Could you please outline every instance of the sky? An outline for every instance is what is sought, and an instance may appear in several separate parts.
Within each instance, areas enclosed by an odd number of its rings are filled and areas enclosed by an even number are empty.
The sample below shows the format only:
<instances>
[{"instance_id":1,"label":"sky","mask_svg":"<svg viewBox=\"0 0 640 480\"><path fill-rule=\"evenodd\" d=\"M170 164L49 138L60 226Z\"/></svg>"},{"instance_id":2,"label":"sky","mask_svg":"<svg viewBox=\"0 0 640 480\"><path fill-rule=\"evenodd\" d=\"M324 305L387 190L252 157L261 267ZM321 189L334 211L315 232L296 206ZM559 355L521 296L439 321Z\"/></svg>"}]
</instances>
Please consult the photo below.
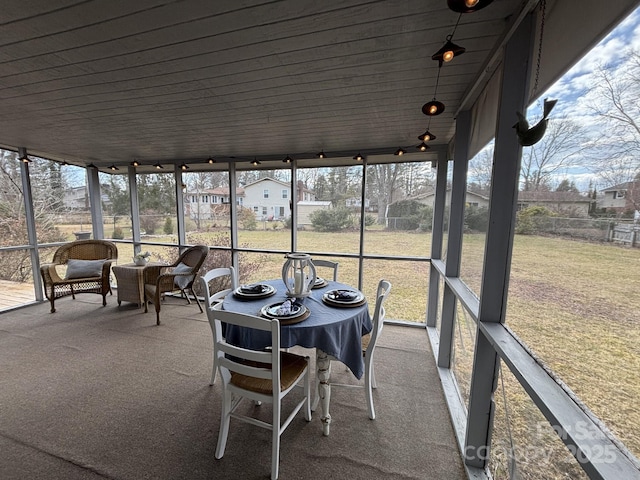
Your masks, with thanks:
<instances>
[{"instance_id":1,"label":"sky","mask_svg":"<svg viewBox=\"0 0 640 480\"><path fill-rule=\"evenodd\" d=\"M594 130L594 138L602 135L599 119L595 118L590 105L597 99L591 90L595 82L593 72L601 65L610 65L621 72L625 67L625 55L620 55L628 46L640 52L640 7L638 7L610 33L579 61L559 80L546 91L540 97L528 110L527 117L532 125L540 117L542 99L547 98L559 99L550 116L551 120L555 117L566 117L582 125L589 130ZM600 188L607 188L606 181L599 177L592 171L582 166L577 166L565 170L556 177L555 184L564 178L575 181L577 187L583 191L588 190L590 180Z\"/></svg>"}]
</instances>

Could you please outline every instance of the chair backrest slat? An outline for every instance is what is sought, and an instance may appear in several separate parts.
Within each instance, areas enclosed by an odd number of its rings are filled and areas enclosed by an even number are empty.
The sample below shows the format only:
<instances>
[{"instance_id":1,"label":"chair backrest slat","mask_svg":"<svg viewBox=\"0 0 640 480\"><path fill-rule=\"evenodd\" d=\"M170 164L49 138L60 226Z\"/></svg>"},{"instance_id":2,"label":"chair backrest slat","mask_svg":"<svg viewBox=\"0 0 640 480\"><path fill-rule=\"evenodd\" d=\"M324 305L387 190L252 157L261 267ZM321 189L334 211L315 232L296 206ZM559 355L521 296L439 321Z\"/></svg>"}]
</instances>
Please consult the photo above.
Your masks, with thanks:
<instances>
[{"instance_id":1,"label":"chair backrest slat","mask_svg":"<svg viewBox=\"0 0 640 480\"><path fill-rule=\"evenodd\" d=\"M209 319L213 318L214 324L214 348L219 366L230 371L253 377L272 380L273 391L279 391L280 387L281 368L280 349L280 330L279 321L236 312L221 310L221 303L208 308ZM222 323L240 327L271 332L271 341L270 349L262 350L253 350L232 345L219 335L222 331ZM258 362L271 365L269 369L247 365L247 362Z\"/></svg>"}]
</instances>

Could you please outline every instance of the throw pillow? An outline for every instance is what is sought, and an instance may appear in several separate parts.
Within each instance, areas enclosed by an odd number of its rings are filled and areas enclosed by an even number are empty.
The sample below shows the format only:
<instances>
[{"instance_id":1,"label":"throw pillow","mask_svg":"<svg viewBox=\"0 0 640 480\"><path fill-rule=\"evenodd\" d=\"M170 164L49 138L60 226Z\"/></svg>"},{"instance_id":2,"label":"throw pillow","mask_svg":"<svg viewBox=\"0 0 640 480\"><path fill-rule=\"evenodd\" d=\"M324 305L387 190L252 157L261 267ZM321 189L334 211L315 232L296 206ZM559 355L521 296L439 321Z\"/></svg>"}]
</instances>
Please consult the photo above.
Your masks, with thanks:
<instances>
[{"instance_id":1,"label":"throw pillow","mask_svg":"<svg viewBox=\"0 0 640 480\"><path fill-rule=\"evenodd\" d=\"M194 274L189 276L176 276L174 279L174 283L178 288L182 289L186 288L189 283L194 277ZM172 273L182 273L191 272L193 268L181 262L173 269Z\"/></svg>"},{"instance_id":2,"label":"throw pillow","mask_svg":"<svg viewBox=\"0 0 640 480\"><path fill-rule=\"evenodd\" d=\"M95 277L100 277L102 274L102 269L106 259L94 260L87 260L69 259L67 262L67 267L65 279L71 279Z\"/></svg>"}]
</instances>

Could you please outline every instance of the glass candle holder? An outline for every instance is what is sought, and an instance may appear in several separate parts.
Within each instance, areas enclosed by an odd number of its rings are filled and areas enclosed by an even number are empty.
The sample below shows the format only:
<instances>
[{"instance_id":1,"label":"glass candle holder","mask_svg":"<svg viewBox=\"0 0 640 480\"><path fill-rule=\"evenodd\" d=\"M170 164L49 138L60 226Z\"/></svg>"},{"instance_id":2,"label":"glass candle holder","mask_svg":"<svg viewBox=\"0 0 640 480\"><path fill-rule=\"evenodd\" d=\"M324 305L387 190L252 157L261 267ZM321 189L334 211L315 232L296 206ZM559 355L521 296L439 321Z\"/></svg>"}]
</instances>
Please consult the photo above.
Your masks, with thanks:
<instances>
[{"instance_id":1,"label":"glass candle holder","mask_svg":"<svg viewBox=\"0 0 640 480\"><path fill-rule=\"evenodd\" d=\"M287 297L302 298L309 296L316 280L316 271L309 254L301 253L290 253L285 256L286 260L282 269L282 278L287 290Z\"/></svg>"}]
</instances>

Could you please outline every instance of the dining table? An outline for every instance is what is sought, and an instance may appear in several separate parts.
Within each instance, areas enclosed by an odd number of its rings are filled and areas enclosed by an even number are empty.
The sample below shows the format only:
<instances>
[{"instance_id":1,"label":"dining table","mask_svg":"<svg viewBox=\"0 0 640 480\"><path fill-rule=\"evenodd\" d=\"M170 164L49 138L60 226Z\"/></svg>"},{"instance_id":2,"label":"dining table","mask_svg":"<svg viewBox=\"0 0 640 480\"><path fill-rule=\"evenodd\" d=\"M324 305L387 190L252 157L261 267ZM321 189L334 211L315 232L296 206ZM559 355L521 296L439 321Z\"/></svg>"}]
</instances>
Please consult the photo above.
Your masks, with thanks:
<instances>
[{"instance_id":1,"label":"dining table","mask_svg":"<svg viewBox=\"0 0 640 480\"><path fill-rule=\"evenodd\" d=\"M340 282L324 280L318 288L311 289L309 296L297 300L297 304L303 304L308 313L299 319L290 321L280 320L281 340L281 349L296 346L316 349L316 375L323 433L327 437L330 431L331 417L329 410L331 391L330 377L332 359L338 360L347 366L357 379L361 379L364 373L364 361L362 351L362 336L370 332L373 326L365 296L356 289ZM268 286L269 296L251 296L241 295L241 286L224 298L222 305L224 310L265 317L265 308L282 304L287 298L287 289L282 279L272 279L255 284ZM271 336L269 332L261 332L251 329L228 325L224 332L226 341L237 346L254 349L261 349L271 346ZM327 296L337 291L355 292L362 300L355 304L345 305L327 301Z\"/></svg>"}]
</instances>

